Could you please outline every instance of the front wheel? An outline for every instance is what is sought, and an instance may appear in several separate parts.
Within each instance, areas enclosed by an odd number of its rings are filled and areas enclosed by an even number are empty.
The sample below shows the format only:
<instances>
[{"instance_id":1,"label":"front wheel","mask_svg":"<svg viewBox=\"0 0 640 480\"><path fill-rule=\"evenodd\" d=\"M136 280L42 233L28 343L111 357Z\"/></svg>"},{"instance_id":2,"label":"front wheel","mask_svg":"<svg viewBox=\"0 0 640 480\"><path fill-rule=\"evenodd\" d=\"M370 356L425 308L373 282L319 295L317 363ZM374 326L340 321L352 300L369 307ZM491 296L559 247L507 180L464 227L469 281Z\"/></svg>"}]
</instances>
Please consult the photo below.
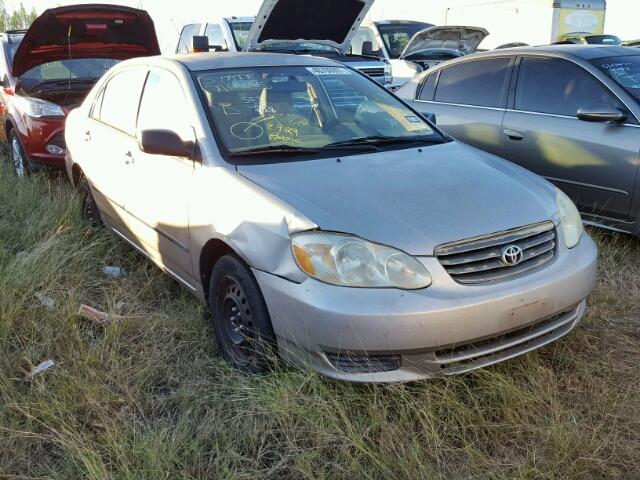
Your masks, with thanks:
<instances>
[{"instance_id":1,"label":"front wheel","mask_svg":"<svg viewBox=\"0 0 640 480\"><path fill-rule=\"evenodd\" d=\"M9 156L13 167L14 175L19 178L26 177L30 172L29 163L19 138L15 131L11 130L9 138Z\"/></svg>"},{"instance_id":2,"label":"front wheel","mask_svg":"<svg viewBox=\"0 0 640 480\"><path fill-rule=\"evenodd\" d=\"M216 264L212 273L209 290L209 304L216 338L222 354L229 363L236 368L251 373L260 373L267 370L271 360L275 359L275 337L266 304L258 285L250 269L236 255L228 255L221 258Z\"/></svg>"}]
</instances>

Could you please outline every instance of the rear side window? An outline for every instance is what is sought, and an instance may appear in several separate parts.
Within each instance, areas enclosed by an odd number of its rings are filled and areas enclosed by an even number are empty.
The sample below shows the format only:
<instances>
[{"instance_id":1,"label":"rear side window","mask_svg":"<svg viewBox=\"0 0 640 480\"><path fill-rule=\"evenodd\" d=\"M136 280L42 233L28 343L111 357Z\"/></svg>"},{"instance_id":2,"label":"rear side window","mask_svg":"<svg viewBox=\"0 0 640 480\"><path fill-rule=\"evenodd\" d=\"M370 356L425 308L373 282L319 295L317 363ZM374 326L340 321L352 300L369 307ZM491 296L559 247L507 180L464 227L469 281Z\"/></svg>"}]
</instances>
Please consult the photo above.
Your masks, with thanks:
<instances>
[{"instance_id":1,"label":"rear side window","mask_svg":"<svg viewBox=\"0 0 640 480\"><path fill-rule=\"evenodd\" d=\"M508 79L509 67L511 62L511 58L495 58L462 63L445 69L440 74L435 96L435 100L439 102L488 107L503 107Z\"/></svg>"},{"instance_id":2,"label":"rear side window","mask_svg":"<svg viewBox=\"0 0 640 480\"><path fill-rule=\"evenodd\" d=\"M515 102L515 109L524 111L569 116L575 116L580 108L591 104L604 104L614 107L620 107L619 102L602 83L581 67L565 60L533 58L524 58L521 63Z\"/></svg>"},{"instance_id":3,"label":"rear side window","mask_svg":"<svg viewBox=\"0 0 640 480\"><path fill-rule=\"evenodd\" d=\"M192 49L192 38L200 34L201 24L191 24L184 27L180 36L178 46L176 52L179 53L189 53Z\"/></svg>"},{"instance_id":4,"label":"rear side window","mask_svg":"<svg viewBox=\"0 0 640 480\"><path fill-rule=\"evenodd\" d=\"M424 82L420 95L419 100L428 101L433 101L435 92L436 82L438 74L436 73L428 76Z\"/></svg>"},{"instance_id":5,"label":"rear side window","mask_svg":"<svg viewBox=\"0 0 640 480\"><path fill-rule=\"evenodd\" d=\"M110 79L105 88L101 105L99 120L108 125L132 136L135 136L136 130L136 122L142 89L147 75L147 69L134 69L122 71L116 74Z\"/></svg>"}]
</instances>

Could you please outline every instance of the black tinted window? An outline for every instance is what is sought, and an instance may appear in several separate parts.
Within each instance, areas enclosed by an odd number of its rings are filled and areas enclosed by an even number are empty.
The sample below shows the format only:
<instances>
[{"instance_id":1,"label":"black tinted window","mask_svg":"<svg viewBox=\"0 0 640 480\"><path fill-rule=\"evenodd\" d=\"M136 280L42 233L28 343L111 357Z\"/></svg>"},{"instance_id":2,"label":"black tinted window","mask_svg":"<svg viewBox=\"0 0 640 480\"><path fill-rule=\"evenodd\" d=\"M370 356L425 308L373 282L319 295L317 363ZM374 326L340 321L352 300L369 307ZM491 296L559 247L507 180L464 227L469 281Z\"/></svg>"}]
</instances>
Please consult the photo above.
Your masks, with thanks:
<instances>
[{"instance_id":1,"label":"black tinted window","mask_svg":"<svg viewBox=\"0 0 640 480\"><path fill-rule=\"evenodd\" d=\"M141 93L147 73L146 69L133 69L123 71L114 75L109 81L104 91L100 114L100 121L132 136L135 136L136 130L136 122Z\"/></svg>"},{"instance_id":2,"label":"black tinted window","mask_svg":"<svg viewBox=\"0 0 640 480\"><path fill-rule=\"evenodd\" d=\"M511 60L507 58L496 58L462 63L445 69L441 73L439 79L435 97L436 101L440 102L489 107L503 107L503 100L507 85L507 77Z\"/></svg>"},{"instance_id":3,"label":"black tinted window","mask_svg":"<svg viewBox=\"0 0 640 480\"><path fill-rule=\"evenodd\" d=\"M438 75L436 72L436 74L430 75L425 79L423 87L420 93L420 100L427 101L433 101L434 97L436 82Z\"/></svg>"},{"instance_id":4,"label":"black tinted window","mask_svg":"<svg viewBox=\"0 0 640 480\"><path fill-rule=\"evenodd\" d=\"M578 110L582 107L595 104L605 104L614 107L619 107L618 102L606 88L596 78L579 66L565 60L525 58L521 64L516 96L516 110L570 116L575 116Z\"/></svg>"},{"instance_id":5,"label":"black tinted window","mask_svg":"<svg viewBox=\"0 0 640 480\"><path fill-rule=\"evenodd\" d=\"M189 53L192 49L192 38L200 34L201 24L189 24L191 25L186 25L183 29L179 39L179 43L177 49L177 53Z\"/></svg>"}]
</instances>

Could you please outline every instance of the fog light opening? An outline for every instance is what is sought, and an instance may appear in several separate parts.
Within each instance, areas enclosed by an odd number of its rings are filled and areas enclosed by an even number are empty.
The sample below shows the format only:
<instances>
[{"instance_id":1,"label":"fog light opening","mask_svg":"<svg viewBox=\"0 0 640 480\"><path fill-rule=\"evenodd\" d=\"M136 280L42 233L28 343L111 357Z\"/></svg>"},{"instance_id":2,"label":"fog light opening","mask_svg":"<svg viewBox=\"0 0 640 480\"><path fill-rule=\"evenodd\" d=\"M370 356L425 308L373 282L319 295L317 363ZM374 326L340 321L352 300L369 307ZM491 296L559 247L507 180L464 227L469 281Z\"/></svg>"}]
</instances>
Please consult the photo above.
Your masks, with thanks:
<instances>
[{"instance_id":1,"label":"fog light opening","mask_svg":"<svg viewBox=\"0 0 640 480\"><path fill-rule=\"evenodd\" d=\"M48 153L54 155L64 155L65 153L65 149L59 146L51 144L50 144L45 147Z\"/></svg>"}]
</instances>

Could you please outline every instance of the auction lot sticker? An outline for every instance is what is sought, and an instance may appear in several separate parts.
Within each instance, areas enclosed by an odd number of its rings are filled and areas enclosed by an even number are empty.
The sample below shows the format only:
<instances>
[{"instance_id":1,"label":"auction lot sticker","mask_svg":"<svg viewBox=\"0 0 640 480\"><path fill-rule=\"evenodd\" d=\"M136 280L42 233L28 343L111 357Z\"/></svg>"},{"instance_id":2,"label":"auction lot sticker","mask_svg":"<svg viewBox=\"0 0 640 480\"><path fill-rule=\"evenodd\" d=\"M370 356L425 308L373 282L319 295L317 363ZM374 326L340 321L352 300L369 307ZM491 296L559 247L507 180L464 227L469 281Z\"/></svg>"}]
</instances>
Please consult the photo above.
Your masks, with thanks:
<instances>
[{"instance_id":1,"label":"auction lot sticker","mask_svg":"<svg viewBox=\"0 0 640 480\"><path fill-rule=\"evenodd\" d=\"M343 67L307 67L306 69L311 73L318 76L329 75L352 75L353 72L347 68Z\"/></svg>"}]
</instances>

